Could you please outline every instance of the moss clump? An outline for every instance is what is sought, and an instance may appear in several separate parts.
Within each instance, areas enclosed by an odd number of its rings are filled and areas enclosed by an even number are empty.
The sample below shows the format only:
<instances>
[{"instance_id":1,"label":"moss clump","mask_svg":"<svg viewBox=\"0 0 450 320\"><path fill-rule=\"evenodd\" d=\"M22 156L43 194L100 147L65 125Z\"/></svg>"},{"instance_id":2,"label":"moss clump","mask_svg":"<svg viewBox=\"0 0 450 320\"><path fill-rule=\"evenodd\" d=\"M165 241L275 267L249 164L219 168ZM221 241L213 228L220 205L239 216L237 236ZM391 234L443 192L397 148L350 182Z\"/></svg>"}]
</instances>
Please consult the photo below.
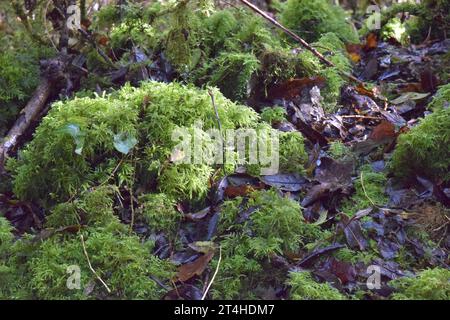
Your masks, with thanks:
<instances>
[{"instance_id":1,"label":"moss clump","mask_svg":"<svg viewBox=\"0 0 450 320\"><path fill-rule=\"evenodd\" d=\"M340 40L336 34L332 33L327 33L323 35L314 43L312 45L317 47L318 51L325 55L329 55L326 57L336 65L333 67L325 67L310 51L305 51L299 54L303 66L306 66L305 70L307 76L311 77L319 75L325 79L325 86L321 91L325 101L324 109L329 112L334 112L338 101L340 97L340 90L347 80L341 76L341 72L351 72L351 64L345 49L344 43Z\"/></svg>"},{"instance_id":2,"label":"moss clump","mask_svg":"<svg viewBox=\"0 0 450 320\"><path fill-rule=\"evenodd\" d=\"M176 231L181 219L181 214L175 210L175 201L170 198L166 195L162 193L157 194L147 194L140 197L140 203L142 203L142 207L141 209L142 215L145 221L149 226L153 230L158 232L162 231L172 235Z\"/></svg>"},{"instance_id":3,"label":"moss clump","mask_svg":"<svg viewBox=\"0 0 450 320\"><path fill-rule=\"evenodd\" d=\"M370 165L361 166L361 172L358 178L354 183L355 192L352 197L344 202L341 210L350 215L354 214L359 210L365 209L373 206L374 205L384 205L389 200L384 190L387 179L384 173L377 173L373 171Z\"/></svg>"},{"instance_id":4,"label":"moss clump","mask_svg":"<svg viewBox=\"0 0 450 320\"><path fill-rule=\"evenodd\" d=\"M363 262L366 265L372 264L370 263L379 257L378 256L375 252L371 251L358 251L352 250L348 248L343 248L334 253L335 257L339 260L355 264Z\"/></svg>"},{"instance_id":5,"label":"moss clump","mask_svg":"<svg viewBox=\"0 0 450 320\"><path fill-rule=\"evenodd\" d=\"M441 268L435 268L424 270L419 273L413 278L401 278L390 282L389 284L397 290L391 297L395 300L450 300L450 270Z\"/></svg>"},{"instance_id":6,"label":"moss clump","mask_svg":"<svg viewBox=\"0 0 450 320\"><path fill-rule=\"evenodd\" d=\"M246 166L248 173L254 176L276 174L277 172L286 173L296 173L303 174L308 160L308 156L305 149L304 138L300 132L279 132L270 128L270 126L266 124L261 124L258 128L259 136L262 141L272 141L269 139L278 138L278 145L275 143L267 146L268 159L272 159L271 165L266 163L250 164ZM278 152L278 166L275 166L275 156ZM267 173L262 169L268 169L269 167L274 171Z\"/></svg>"},{"instance_id":7,"label":"moss clump","mask_svg":"<svg viewBox=\"0 0 450 320\"><path fill-rule=\"evenodd\" d=\"M245 101L249 95L250 89L249 85L252 77L259 68L259 61L253 53L232 53L226 52L221 54L211 62L210 67L212 71L210 78L208 82L210 85L217 86L226 97L236 101Z\"/></svg>"},{"instance_id":8,"label":"moss clump","mask_svg":"<svg viewBox=\"0 0 450 320\"><path fill-rule=\"evenodd\" d=\"M162 290L153 280L149 279L150 275L162 278L166 280L173 276L173 266L151 255L152 243L141 244L137 237L123 234L115 234L99 229L91 229L89 233L84 235L86 249L93 267L106 283L111 290L110 296L128 299L157 299L162 297ZM32 272L30 280L30 286L37 299L85 299L89 297L100 297L105 295L105 289L98 283L93 292L87 296L82 290L71 290L67 288L67 268L71 265L79 266L81 271L81 287L86 288L90 283L96 281L95 275L89 270L79 237L68 237L56 236L43 242L38 251L29 262L29 267Z\"/></svg>"},{"instance_id":9,"label":"moss clump","mask_svg":"<svg viewBox=\"0 0 450 320\"><path fill-rule=\"evenodd\" d=\"M450 155L448 147L450 143L450 108L443 108L436 111L422 120L419 125L413 128L407 133L403 134L399 137L397 146L394 152L391 163L391 170L399 179L408 180L414 179L416 175L421 175L435 181L441 181L445 182L450 180Z\"/></svg>"},{"instance_id":10,"label":"moss clump","mask_svg":"<svg viewBox=\"0 0 450 320\"><path fill-rule=\"evenodd\" d=\"M280 134L280 147L279 152L280 160L280 171L287 173L304 173L304 168L307 163L308 159L308 155L305 149L303 136L298 132L284 132Z\"/></svg>"},{"instance_id":11,"label":"moss clump","mask_svg":"<svg viewBox=\"0 0 450 320\"><path fill-rule=\"evenodd\" d=\"M218 233L223 257L220 269L221 271L215 281L212 292L214 298L233 299L256 298L250 294L262 283L282 285L286 280L286 271L275 269L270 263L271 257L276 254L281 255L298 251L303 246L326 236L326 232L322 231L319 226L306 223L301 214L301 209L298 202L281 196L274 190L258 191L251 194L248 201L240 198L225 202L222 208ZM244 222L236 223L242 216L243 212L249 212L249 216Z\"/></svg>"},{"instance_id":12,"label":"moss clump","mask_svg":"<svg viewBox=\"0 0 450 320\"><path fill-rule=\"evenodd\" d=\"M305 271L301 272L289 272L289 279L287 283L291 288L290 293L291 299L296 300L342 300L346 299L344 295L327 283L319 283L314 280L310 272Z\"/></svg>"},{"instance_id":13,"label":"moss clump","mask_svg":"<svg viewBox=\"0 0 450 320\"><path fill-rule=\"evenodd\" d=\"M44 205L57 202L63 202L76 194L110 180L118 187L129 186L139 187L149 191L160 190L168 195L180 198L200 198L206 194L212 167L204 164L169 163L171 152L178 142L172 139L172 134L176 128L184 127L189 128L201 120L203 126L199 131L204 133L207 129L216 127L216 119L210 96L204 91L174 83L169 85L154 82L150 82L137 89L126 86L116 93L105 97L89 98L76 98L69 101L56 103L36 131L34 139L23 151L17 161L11 161L9 165L14 175L14 192L22 199L35 200ZM237 105L224 98L218 91L214 91L222 128L229 129L254 126L257 122L258 115L249 108ZM134 158L123 156L123 147L134 151ZM152 179L157 182L156 186L151 184Z\"/></svg>"},{"instance_id":14,"label":"moss clump","mask_svg":"<svg viewBox=\"0 0 450 320\"><path fill-rule=\"evenodd\" d=\"M450 25L450 4L444 0L425 0L420 3L416 3L412 1L394 4L382 13L382 19L381 24L383 25L395 23L397 27L404 30L404 34L403 39L410 38L413 43L419 43L424 41L429 35L433 38L445 38L448 29ZM397 15L404 12L408 12L411 16L411 18L402 23L400 20L396 19Z\"/></svg>"},{"instance_id":15,"label":"moss clump","mask_svg":"<svg viewBox=\"0 0 450 320\"><path fill-rule=\"evenodd\" d=\"M276 107L272 107L264 108L262 111L260 115L262 120L272 125L278 123L285 121L286 121L286 118L287 112L285 108L274 106Z\"/></svg>"},{"instance_id":16,"label":"moss clump","mask_svg":"<svg viewBox=\"0 0 450 320\"><path fill-rule=\"evenodd\" d=\"M351 151L349 147L348 147L343 143L341 141L337 140L330 143L329 149L328 151L333 159L334 159L338 160L350 155Z\"/></svg>"},{"instance_id":17,"label":"moss clump","mask_svg":"<svg viewBox=\"0 0 450 320\"><path fill-rule=\"evenodd\" d=\"M302 37L308 42L312 42L316 41L324 34L328 32L334 32L340 39L346 43L350 42L355 43L359 42L358 36L355 28L347 22L346 15L344 11L341 7L330 4L328 0L288 0L281 13L281 21L284 25L292 30Z\"/></svg>"},{"instance_id":18,"label":"moss clump","mask_svg":"<svg viewBox=\"0 0 450 320\"><path fill-rule=\"evenodd\" d=\"M432 100L428 106L429 110L436 111L445 108L449 108L450 106L450 83L439 87L438 91L437 91Z\"/></svg>"}]
</instances>

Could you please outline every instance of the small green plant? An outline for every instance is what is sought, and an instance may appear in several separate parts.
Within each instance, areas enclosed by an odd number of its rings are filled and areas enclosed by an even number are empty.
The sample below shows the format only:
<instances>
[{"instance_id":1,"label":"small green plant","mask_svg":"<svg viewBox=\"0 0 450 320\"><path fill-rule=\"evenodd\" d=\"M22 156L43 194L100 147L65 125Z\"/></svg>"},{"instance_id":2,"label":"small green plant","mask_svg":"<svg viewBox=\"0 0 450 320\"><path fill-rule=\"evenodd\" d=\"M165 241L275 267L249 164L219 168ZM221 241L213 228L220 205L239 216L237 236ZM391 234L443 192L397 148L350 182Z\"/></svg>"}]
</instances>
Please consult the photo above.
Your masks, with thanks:
<instances>
[{"instance_id":1,"label":"small green plant","mask_svg":"<svg viewBox=\"0 0 450 320\"><path fill-rule=\"evenodd\" d=\"M327 283L319 283L314 280L311 273L307 271L293 271L289 273L289 279L287 283L291 288L290 293L291 299L296 300L343 300L347 298L342 294L336 289Z\"/></svg>"},{"instance_id":2,"label":"small green plant","mask_svg":"<svg viewBox=\"0 0 450 320\"><path fill-rule=\"evenodd\" d=\"M450 270L441 268L434 268L421 271L414 278L399 278L388 283L397 290L392 294L392 299L397 300L450 300Z\"/></svg>"},{"instance_id":3,"label":"small green plant","mask_svg":"<svg viewBox=\"0 0 450 320\"><path fill-rule=\"evenodd\" d=\"M446 182L450 180L450 160L448 147L450 143L450 108L442 108L427 116L415 127L405 134L400 135L397 146L394 152L390 166L395 176L405 181L414 179L416 175L421 175L429 179ZM437 107L437 101L433 105Z\"/></svg>"}]
</instances>

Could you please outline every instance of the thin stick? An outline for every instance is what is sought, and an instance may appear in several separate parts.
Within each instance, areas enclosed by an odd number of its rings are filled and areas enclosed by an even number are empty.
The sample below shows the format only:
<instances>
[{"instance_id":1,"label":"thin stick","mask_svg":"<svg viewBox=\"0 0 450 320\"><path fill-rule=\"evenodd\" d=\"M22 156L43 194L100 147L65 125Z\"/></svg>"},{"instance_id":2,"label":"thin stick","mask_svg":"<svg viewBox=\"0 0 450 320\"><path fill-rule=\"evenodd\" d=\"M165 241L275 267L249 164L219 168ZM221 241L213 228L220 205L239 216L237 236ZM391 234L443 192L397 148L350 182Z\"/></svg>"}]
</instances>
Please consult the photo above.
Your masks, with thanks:
<instances>
[{"instance_id":1,"label":"thin stick","mask_svg":"<svg viewBox=\"0 0 450 320\"><path fill-rule=\"evenodd\" d=\"M208 94L210 95L215 114L217 121L220 134L223 135L222 130L222 128L218 111L215 101L214 95L211 89L208 89ZM226 175L225 166L223 159L222 160L222 168L225 175ZM224 157L223 148L223 144L222 147L222 154Z\"/></svg>"},{"instance_id":2,"label":"thin stick","mask_svg":"<svg viewBox=\"0 0 450 320\"><path fill-rule=\"evenodd\" d=\"M380 117L371 116L359 115L343 115L339 117L344 118L355 118L366 119L377 120L381 120L384 118Z\"/></svg>"},{"instance_id":3,"label":"thin stick","mask_svg":"<svg viewBox=\"0 0 450 320\"><path fill-rule=\"evenodd\" d=\"M214 281L217 274L219 270L220 265L222 256L221 245L219 248L219 257L216 269L212 278L203 295L201 299L202 300L204 300L213 282Z\"/></svg>"},{"instance_id":4,"label":"thin stick","mask_svg":"<svg viewBox=\"0 0 450 320\"><path fill-rule=\"evenodd\" d=\"M88 264L89 267L92 272L100 282L101 282L108 292L109 293L111 293L111 291L107 284L106 284L96 272L93 268L90 261L86 248L83 235L81 233L80 235L81 241L83 248L84 253L86 257Z\"/></svg>"},{"instance_id":5,"label":"thin stick","mask_svg":"<svg viewBox=\"0 0 450 320\"><path fill-rule=\"evenodd\" d=\"M378 205L376 205L374 201L369 197L366 191L364 184L363 175L363 171L361 171L360 177L361 181L361 185L364 193L367 198L371 203L374 207L378 207Z\"/></svg>"},{"instance_id":6,"label":"thin stick","mask_svg":"<svg viewBox=\"0 0 450 320\"><path fill-rule=\"evenodd\" d=\"M246 0L239 0L244 4L267 20L274 25L279 28L285 33L298 42L305 48L317 57L326 65L330 67L335 67L334 63L327 59L318 51L310 45L304 40L292 31L287 28L281 24L276 20L268 15L268 14L261 10L256 6ZM338 70L341 74L347 77L351 80L359 84L363 84L363 82L352 75L344 71Z\"/></svg>"}]
</instances>

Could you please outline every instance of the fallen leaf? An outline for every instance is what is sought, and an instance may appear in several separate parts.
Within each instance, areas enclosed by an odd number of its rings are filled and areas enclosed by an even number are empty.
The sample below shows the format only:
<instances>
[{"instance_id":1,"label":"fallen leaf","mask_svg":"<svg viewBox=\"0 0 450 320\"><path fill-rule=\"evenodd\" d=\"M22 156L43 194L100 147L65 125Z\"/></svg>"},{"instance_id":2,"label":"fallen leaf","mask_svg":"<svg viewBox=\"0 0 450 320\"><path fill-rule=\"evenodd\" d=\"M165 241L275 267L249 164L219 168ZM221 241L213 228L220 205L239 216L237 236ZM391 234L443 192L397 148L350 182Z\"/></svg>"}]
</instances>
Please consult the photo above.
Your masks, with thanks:
<instances>
[{"instance_id":1,"label":"fallen leaf","mask_svg":"<svg viewBox=\"0 0 450 320\"><path fill-rule=\"evenodd\" d=\"M395 138L396 137L395 126L391 123L388 121L384 120L378 125L377 125L371 133L369 137L369 139L379 142Z\"/></svg>"},{"instance_id":2,"label":"fallen leaf","mask_svg":"<svg viewBox=\"0 0 450 320\"><path fill-rule=\"evenodd\" d=\"M349 43L351 44L346 44L346 50L351 59L354 63L358 63L361 59L361 54L362 46L359 44L353 44Z\"/></svg>"},{"instance_id":3,"label":"fallen leaf","mask_svg":"<svg viewBox=\"0 0 450 320\"><path fill-rule=\"evenodd\" d=\"M283 191L295 192L300 191L307 181L305 178L297 174L276 174L278 175L263 176L259 179L267 185L271 186Z\"/></svg>"},{"instance_id":4,"label":"fallen leaf","mask_svg":"<svg viewBox=\"0 0 450 320\"><path fill-rule=\"evenodd\" d=\"M204 271L214 255L214 251L211 251L201 256L197 259L194 262L182 265L178 268L177 279L182 282L184 282L188 280L197 275L201 275Z\"/></svg>"},{"instance_id":5,"label":"fallen leaf","mask_svg":"<svg viewBox=\"0 0 450 320\"><path fill-rule=\"evenodd\" d=\"M374 49L378 46L378 38L376 33L375 33L372 32L367 35L365 44L363 48L366 51L370 51Z\"/></svg>"},{"instance_id":6,"label":"fallen leaf","mask_svg":"<svg viewBox=\"0 0 450 320\"><path fill-rule=\"evenodd\" d=\"M429 93L408 92L407 92L397 98L393 100L391 100L391 103L396 104L400 104L404 103L409 100L419 100L429 96Z\"/></svg>"},{"instance_id":7,"label":"fallen leaf","mask_svg":"<svg viewBox=\"0 0 450 320\"><path fill-rule=\"evenodd\" d=\"M347 215L343 214L341 215L342 219L341 226L342 227L348 244L351 248L356 249L363 251L368 247L368 243L364 236L361 225L359 221L354 219L350 219Z\"/></svg>"},{"instance_id":8,"label":"fallen leaf","mask_svg":"<svg viewBox=\"0 0 450 320\"><path fill-rule=\"evenodd\" d=\"M275 86L269 89L268 96L271 99L280 99L282 98L287 99L291 99L299 95L303 89L307 87L318 86L324 85L325 81L324 77L317 76L319 77L315 77L307 78L308 77L297 79L292 79Z\"/></svg>"}]
</instances>

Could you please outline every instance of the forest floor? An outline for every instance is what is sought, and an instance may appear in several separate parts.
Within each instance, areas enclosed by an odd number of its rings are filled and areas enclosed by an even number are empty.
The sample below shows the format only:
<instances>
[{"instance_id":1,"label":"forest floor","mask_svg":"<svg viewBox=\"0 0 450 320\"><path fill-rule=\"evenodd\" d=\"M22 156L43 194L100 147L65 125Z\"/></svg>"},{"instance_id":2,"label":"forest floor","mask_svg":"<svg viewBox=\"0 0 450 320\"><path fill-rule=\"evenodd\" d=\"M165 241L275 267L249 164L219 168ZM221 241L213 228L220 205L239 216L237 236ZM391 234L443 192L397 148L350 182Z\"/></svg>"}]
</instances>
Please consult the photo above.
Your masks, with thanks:
<instances>
[{"instance_id":1,"label":"forest floor","mask_svg":"<svg viewBox=\"0 0 450 320\"><path fill-rule=\"evenodd\" d=\"M40 80L28 89L30 119L12 108L0 85L2 152L10 141L0 185L0 282L9 284L0 290L0 298L13 299L205 299L450 299L450 106L449 64L450 41L443 34L423 35L416 41L400 10L378 30L357 33L355 28L324 26L333 33L320 31L320 20L305 33L297 32L295 0L274 9L267 5L268 19L247 8L217 7L208 15L179 5L163 23L157 19L167 11L155 6L140 12L131 6L119 14L114 6L99 11L96 29L106 23L104 35L86 28L83 47L71 47L69 52L47 55ZM177 164L186 155L173 149L172 130L184 126L190 134L199 119L206 129L251 129L279 133L279 171L265 176L255 163ZM273 24L273 17L295 31L294 38ZM310 10L329 10L327 1L316 1L324 5ZM296 35L308 40L307 47L295 39ZM155 25L170 30L160 36ZM336 21L346 24L344 10ZM363 29L364 19L353 17ZM151 19L149 26L143 25L141 19ZM11 86L3 68L5 84ZM19 90L31 85L18 83ZM77 285L76 272L82 273Z\"/></svg>"}]
</instances>

